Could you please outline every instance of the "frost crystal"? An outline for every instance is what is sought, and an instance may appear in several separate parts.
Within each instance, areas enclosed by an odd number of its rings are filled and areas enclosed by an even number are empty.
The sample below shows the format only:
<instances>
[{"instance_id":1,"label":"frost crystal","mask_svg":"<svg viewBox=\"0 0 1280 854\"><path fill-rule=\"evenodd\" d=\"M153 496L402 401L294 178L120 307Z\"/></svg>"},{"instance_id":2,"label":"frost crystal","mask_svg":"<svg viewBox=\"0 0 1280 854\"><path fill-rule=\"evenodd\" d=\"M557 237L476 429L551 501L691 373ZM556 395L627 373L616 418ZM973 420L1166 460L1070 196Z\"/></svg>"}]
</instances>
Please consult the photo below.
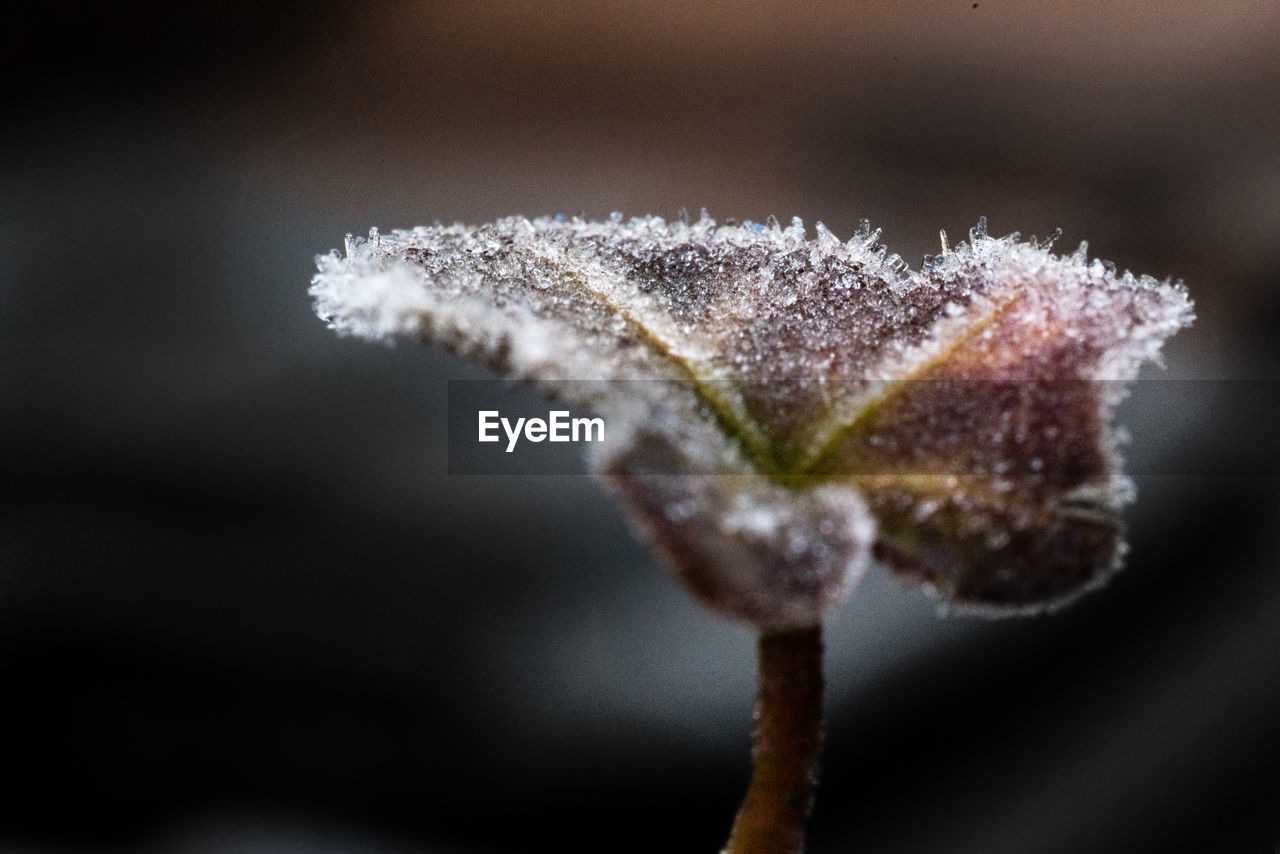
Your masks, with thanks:
<instances>
[{"instance_id":1,"label":"frost crystal","mask_svg":"<svg viewBox=\"0 0 1280 854\"><path fill-rule=\"evenodd\" d=\"M1120 472L1109 422L1125 382L1193 315L1183 286L1124 274L1079 252L1064 259L1038 243L986 236L984 220L961 245L930 258L917 274L878 243L879 232L865 225L845 244L820 224L810 239L799 221L718 225L704 213L699 220L511 218L482 226L436 226L348 240L345 254L322 255L311 289L318 313L338 332L376 339L405 335L439 343L607 418L612 440L589 461L609 480L638 523L697 594L722 612L770 628L811 625L850 591L871 555L954 603L987 609L1024 610L1057 602L1105 578L1124 551L1119 513L1132 491Z\"/></svg>"}]
</instances>

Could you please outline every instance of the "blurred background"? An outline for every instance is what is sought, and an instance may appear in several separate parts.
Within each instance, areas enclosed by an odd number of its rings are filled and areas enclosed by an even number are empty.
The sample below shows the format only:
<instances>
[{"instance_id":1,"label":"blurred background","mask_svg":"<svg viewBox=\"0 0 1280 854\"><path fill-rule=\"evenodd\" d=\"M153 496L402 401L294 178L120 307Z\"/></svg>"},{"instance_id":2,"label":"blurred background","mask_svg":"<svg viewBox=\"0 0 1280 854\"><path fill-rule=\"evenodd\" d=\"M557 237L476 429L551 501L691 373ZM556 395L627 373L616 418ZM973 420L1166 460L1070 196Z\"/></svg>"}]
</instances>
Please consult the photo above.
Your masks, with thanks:
<instances>
[{"instance_id":1,"label":"blurred background","mask_svg":"<svg viewBox=\"0 0 1280 854\"><path fill-rule=\"evenodd\" d=\"M1054 617L994 622L937 614L932 602L877 571L830 623L828 748L809 849L821 852L1273 851L1280 842L1280 554L1275 378L1280 370L1280 14L1274 2L1112 2L516 3L27 4L6 14L0 54L0 724L7 795L0 802L0 851L210 853L718 851L747 780L754 681L752 634L706 615L630 535L621 514L590 477L447 477L445 444L447 380L488 375L435 351L340 341L313 316L306 291L316 254L341 245L344 233L525 213L697 215L820 220L845 239L863 216L915 267L944 227L955 242L984 214L994 233L1048 234L1139 272L1186 279L1200 316L1124 408L1139 485L1128 566L1108 587Z\"/></svg>"}]
</instances>

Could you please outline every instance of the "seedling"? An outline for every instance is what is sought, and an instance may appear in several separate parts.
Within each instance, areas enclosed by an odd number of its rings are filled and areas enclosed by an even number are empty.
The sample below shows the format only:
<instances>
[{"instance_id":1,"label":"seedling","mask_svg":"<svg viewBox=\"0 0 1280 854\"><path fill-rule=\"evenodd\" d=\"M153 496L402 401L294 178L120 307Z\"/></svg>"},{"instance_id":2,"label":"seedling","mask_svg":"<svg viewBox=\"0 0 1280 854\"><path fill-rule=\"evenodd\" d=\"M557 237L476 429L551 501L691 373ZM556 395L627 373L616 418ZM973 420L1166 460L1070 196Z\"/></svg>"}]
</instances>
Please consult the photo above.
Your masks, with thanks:
<instances>
[{"instance_id":1,"label":"seedling","mask_svg":"<svg viewBox=\"0 0 1280 854\"><path fill-rule=\"evenodd\" d=\"M1194 314L1183 285L1125 273L1088 256L1085 244L1067 258L1050 253L1052 242L988 237L984 219L960 245L927 257L917 273L885 249L867 223L845 243L820 224L810 239L799 220L716 224L705 212L699 220L510 218L479 227L435 226L347 240L345 253L321 256L311 289L318 314L337 332L378 340L401 336L437 344L536 386L604 422L605 440L588 446L588 461L626 508L637 529L706 605L759 631L760 692L752 779L725 850L730 854L800 852L817 777L822 715L822 619L849 596L873 559L953 607L991 614L1026 613L1059 606L1101 583L1119 567L1125 550L1120 512L1134 492L1122 473L1111 421L1126 384Z\"/></svg>"}]
</instances>

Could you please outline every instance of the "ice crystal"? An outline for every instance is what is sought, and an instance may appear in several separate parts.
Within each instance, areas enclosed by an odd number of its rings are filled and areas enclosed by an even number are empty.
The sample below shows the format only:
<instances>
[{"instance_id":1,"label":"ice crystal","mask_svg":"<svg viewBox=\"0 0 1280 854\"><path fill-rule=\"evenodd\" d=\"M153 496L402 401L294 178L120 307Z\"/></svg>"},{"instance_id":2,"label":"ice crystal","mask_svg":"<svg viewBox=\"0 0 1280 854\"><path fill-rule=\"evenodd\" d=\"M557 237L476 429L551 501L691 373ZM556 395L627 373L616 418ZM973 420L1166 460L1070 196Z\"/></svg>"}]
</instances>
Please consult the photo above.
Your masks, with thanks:
<instances>
[{"instance_id":1,"label":"ice crystal","mask_svg":"<svg viewBox=\"0 0 1280 854\"><path fill-rule=\"evenodd\" d=\"M439 343L607 418L613 439L591 455L643 530L697 594L721 612L771 628L812 624L850 591L874 551L882 562L953 603L996 610L1024 610L1058 602L1107 577L1124 551L1119 513L1132 491L1120 472L1110 424L1125 383L1193 313L1183 286L1125 273L1087 257L1085 247L1064 259L1042 244L987 236L983 220L964 242L911 272L866 223L845 243L819 223L811 239L800 221L719 225L704 213L698 220L510 218L478 227L440 225L347 240L346 253L321 256L311 290L318 313L338 332L376 339L402 335Z\"/></svg>"}]
</instances>

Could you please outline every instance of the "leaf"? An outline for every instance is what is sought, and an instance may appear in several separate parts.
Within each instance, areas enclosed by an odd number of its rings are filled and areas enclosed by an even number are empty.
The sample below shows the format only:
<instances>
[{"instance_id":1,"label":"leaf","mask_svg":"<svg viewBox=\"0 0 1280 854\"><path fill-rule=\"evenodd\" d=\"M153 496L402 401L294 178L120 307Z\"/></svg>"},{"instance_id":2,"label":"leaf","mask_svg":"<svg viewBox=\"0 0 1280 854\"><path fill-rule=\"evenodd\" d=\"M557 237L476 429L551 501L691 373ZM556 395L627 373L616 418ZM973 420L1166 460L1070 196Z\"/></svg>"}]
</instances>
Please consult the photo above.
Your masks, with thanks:
<instances>
[{"instance_id":1,"label":"leaf","mask_svg":"<svg viewBox=\"0 0 1280 854\"><path fill-rule=\"evenodd\" d=\"M917 274L883 248L867 224L845 244L819 224L812 240L801 225L717 224L704 213L697 222L510 218L479 227L436 226L348 241L345 255L322 255L312 289L318 313L338 332L379 339L403 334L443 345L607 418L613 440L590 457L648 536L695 592L719 611L770 628L809 625L849 594L874 548L883 563L954 602L987 608L1024 609L1056 602L1104 578L1123 553L1119 513L1132 492L1119 470L1110 423L1124 383L1193 315L1183 286L1122 274L1084 256L1054 257L1046 246L987 236L982 222L967 243L934 258Z\"/></svg>"}]
</instances>

